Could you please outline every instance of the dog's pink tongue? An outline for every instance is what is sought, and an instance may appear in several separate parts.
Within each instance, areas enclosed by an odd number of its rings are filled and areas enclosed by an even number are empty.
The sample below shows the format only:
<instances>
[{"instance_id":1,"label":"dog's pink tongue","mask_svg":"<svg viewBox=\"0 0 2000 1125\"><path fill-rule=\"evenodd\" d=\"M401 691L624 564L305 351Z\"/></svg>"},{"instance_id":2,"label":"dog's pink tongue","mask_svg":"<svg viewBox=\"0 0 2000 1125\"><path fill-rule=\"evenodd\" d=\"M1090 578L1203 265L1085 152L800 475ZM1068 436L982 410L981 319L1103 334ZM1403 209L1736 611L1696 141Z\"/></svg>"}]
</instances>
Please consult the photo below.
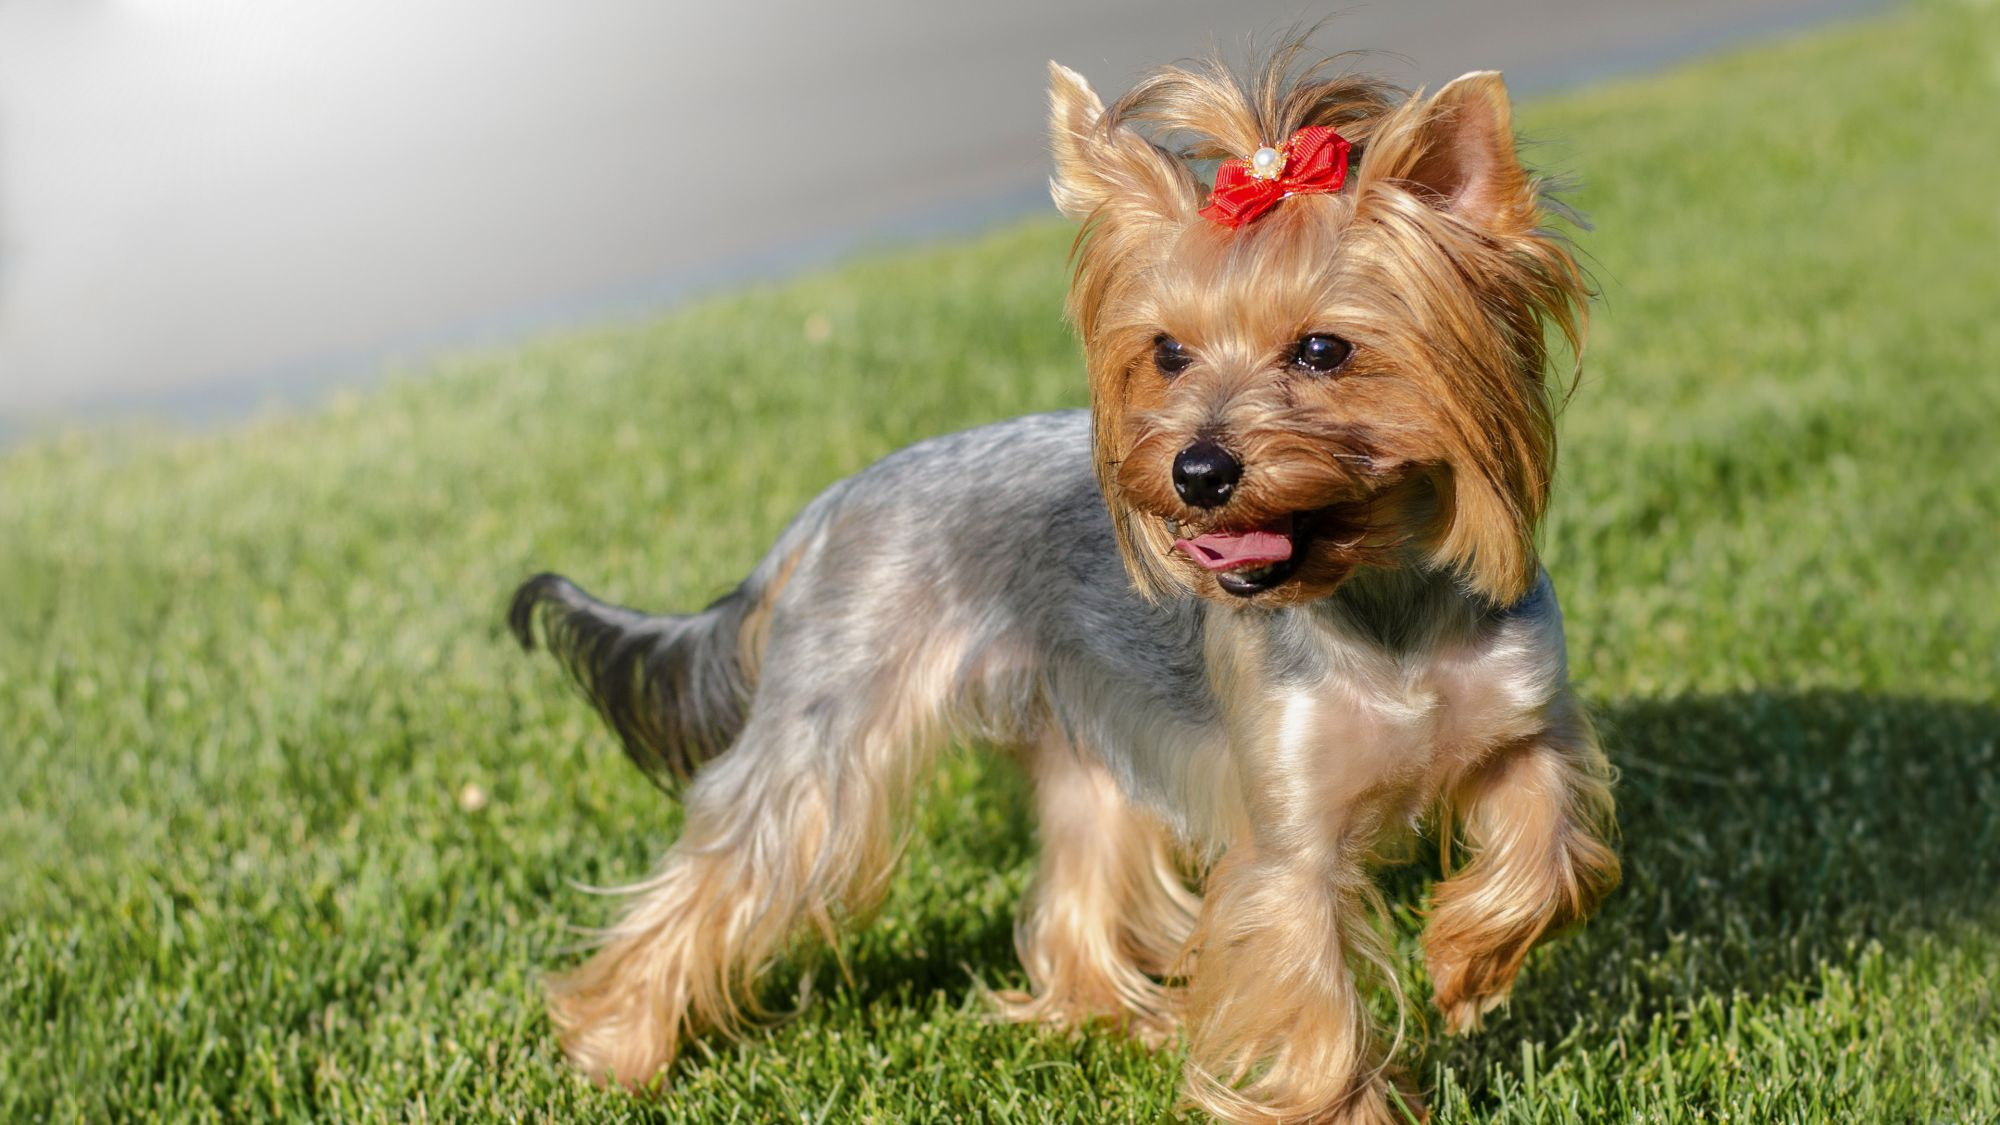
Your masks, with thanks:
<instances>
[{"instance_id":1,"label":"dog's pink tongue","mask_svg":"<svg viewBox=\"0 0 2000 1125\"><path fill-rule=\"evenodd\" d=\"M1292 556L1293 542L1289 534L1260 529L1238 533L1208 533L1192 539L1177 539L1174 545L1211 572L1283 562Z\"/></svg>"}]
</instances>

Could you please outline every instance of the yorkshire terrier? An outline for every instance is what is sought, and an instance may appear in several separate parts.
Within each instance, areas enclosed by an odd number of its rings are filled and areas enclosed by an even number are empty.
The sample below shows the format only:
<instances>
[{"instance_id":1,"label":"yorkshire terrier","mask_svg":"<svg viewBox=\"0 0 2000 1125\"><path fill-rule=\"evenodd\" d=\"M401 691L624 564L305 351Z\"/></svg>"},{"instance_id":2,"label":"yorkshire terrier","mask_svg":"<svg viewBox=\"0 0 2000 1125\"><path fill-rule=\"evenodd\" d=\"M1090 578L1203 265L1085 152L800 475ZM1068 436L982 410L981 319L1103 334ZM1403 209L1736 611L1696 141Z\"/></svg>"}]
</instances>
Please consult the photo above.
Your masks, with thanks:
<instances>
[{"instance_id":1,"label":"yorkshire terrier","mask_svg":"<svg viewBox=\"0 0 2000 1125\"><path fill-rule=\"evenodd\" d=\"M1371 868L1426 823L1461 860L1432 891L1422 943L1443 1025L1463 1032L1505 999L1531 945L1591 910L1618 879L1607 765L1567 677L1561 613L1533 543L1554 470L1551 340L1578 354L1587 288L1565 240L1548 226L1558 204L1518 160L1501 75L1472 72L1427 97L1301 62L1296 42L1240 81L1219 65L1158 69L1107 110L1080 75L1051 64L1053 199L1079 224L1068 309L1088 360L1091 407L988 425L913 445L832 486L804 509L740 586L697 614L659 617L602 603L555 574L532 578L516 593L510 623L524 644L542 634L637 762L681 793L686 828L588 962L552 983L552 1015L574 1063L599 1079L648 1084L695 1033L741 1026L762 970L802 937L868 914L899 851L899 814L940 749L957 740L1006 748L1032 775L1042 852L1016 939L1030 989L997 997L1009 1017L1072 1026L1105 1021L1158 1043L1185 1034L1187 1098L1226 1121L1387 1121L1423 1111L1356 979L1397 980L1377 922Z\"/></svg>"}]
</instances>

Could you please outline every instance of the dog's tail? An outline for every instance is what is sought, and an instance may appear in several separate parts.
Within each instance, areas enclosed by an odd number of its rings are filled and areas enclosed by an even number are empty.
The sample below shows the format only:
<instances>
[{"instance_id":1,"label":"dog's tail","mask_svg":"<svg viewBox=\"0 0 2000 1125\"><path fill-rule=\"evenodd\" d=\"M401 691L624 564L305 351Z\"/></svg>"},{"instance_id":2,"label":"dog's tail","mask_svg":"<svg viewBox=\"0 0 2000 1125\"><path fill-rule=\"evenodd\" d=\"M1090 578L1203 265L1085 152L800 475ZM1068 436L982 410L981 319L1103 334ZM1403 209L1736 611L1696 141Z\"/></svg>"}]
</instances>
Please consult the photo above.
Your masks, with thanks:
<instances>
[{"instance_id":1,"label":"dog's tail","mask_svg":"<svg viewBox=\"0 0 2000 1125\"><path fill-rule=\"evenodd\" d=\"M697 766L726 750L743 727L756 672L754 642L745 626L764 600L750 580L698 613L686 616L652 615L599 601L561 575L545 572L527 580L516 590L507 621L524 648L533 651L538 618L544 643L622 740L627 755L663 789L686 781Z\"/></svg>"}]
</instances>

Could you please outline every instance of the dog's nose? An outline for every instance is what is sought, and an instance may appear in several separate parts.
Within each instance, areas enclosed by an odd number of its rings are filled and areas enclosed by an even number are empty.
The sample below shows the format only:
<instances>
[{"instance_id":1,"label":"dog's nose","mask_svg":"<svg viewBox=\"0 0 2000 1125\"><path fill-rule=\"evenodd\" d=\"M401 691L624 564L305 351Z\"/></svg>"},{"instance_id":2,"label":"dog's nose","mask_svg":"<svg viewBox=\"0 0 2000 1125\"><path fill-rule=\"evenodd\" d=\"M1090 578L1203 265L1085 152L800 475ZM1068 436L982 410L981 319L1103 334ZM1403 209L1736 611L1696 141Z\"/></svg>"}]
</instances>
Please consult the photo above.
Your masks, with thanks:
<instances>
[{"instance_id":1,"label":"dog's nose","mask_svg":"<svg viewBox=\"0 0 2000 1125\"><path fill-rule=\"evenodd\" d=\"M1242 465L1232 454L1216 442L1204 439L1196 442L1180 452L1174 461L1173 476L1176 491L1184 502L1197 508L1214 508L1228 502L1241 475Z\"/></svg>"}]
</instances>

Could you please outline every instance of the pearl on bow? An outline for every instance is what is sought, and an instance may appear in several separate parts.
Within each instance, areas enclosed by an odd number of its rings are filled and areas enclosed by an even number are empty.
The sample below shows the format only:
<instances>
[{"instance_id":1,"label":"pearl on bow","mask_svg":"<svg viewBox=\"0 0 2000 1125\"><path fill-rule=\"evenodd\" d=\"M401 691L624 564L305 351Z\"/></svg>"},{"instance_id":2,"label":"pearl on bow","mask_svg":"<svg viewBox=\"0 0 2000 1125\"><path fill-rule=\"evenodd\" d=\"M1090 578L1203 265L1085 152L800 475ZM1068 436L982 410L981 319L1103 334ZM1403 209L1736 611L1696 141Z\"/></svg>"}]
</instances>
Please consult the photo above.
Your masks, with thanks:
<instances>
[{"instance_id":1,"label":"pearl on bow","mask_svg":"<svg viewBox=\"0 0 2000 1125\"><path fill-rule=\"evenodd\" d=\"M1250 174L1257 179L1270 180L1275 179L1283 172L1284 156L1278 149L1266 146L1258 148L1250 159Z\"/></svg>"}]
</instances>

